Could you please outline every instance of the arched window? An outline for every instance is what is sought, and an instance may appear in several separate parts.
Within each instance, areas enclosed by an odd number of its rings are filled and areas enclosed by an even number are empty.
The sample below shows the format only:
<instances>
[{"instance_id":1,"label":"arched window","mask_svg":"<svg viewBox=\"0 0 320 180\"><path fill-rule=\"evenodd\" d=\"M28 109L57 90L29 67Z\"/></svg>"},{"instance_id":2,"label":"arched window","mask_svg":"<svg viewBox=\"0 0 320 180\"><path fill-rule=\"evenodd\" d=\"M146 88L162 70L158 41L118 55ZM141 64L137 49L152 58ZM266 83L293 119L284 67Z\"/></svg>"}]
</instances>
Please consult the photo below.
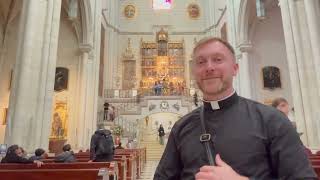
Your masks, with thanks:
<instances>
[{"instance_id":1,"label":"arched window","mask_svg":"<svg viewBox=\"0 0 320 180\"><path fill-rule=\"evenodd\" d=\"M154 10L167 9L171 9L172 5L172 1L174 0L153 0L153 8Z\"/></svg>"}]
</instances>

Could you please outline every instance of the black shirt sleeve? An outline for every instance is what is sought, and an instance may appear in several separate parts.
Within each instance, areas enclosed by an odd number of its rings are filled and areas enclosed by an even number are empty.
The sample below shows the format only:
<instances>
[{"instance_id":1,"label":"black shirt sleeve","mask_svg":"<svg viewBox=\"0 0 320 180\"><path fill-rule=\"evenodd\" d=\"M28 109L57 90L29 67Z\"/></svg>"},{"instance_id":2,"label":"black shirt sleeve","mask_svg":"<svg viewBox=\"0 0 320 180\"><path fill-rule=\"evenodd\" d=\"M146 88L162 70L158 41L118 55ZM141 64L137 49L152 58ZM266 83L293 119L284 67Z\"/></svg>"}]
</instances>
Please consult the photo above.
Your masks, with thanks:
<instances>
[{"instance_id":1,"label":"black shirt sleeve","mask_svg":"<svg viewBox=\"0 0 320 180\"><path fill-rule=\"evenodd\" d=\"M168 142L167 144L164 152L154 175L154 179L152 180L175 180L180 179L180 173L182 168L181 165L180 154L178 151L175 136L175 132L174 128L173 128L169 136Z\"/></svg>"},{"instance_id":2,"label":"black shirt sleeve","mask_svg":"<svg viewBox=\"0 0 320 180\"><path fill-rule=\"evenodd\" d=\"M268 134L272 134L272 137L268 137L270 138L269 145L270 159L273 170L276 176L282 179L291 179L289 180L298 179L318 179L314 171L304 150L304 147L296 131L289 120L285 116L281 116L273 119L268 125Z\"/></svg>"}]
</instances>

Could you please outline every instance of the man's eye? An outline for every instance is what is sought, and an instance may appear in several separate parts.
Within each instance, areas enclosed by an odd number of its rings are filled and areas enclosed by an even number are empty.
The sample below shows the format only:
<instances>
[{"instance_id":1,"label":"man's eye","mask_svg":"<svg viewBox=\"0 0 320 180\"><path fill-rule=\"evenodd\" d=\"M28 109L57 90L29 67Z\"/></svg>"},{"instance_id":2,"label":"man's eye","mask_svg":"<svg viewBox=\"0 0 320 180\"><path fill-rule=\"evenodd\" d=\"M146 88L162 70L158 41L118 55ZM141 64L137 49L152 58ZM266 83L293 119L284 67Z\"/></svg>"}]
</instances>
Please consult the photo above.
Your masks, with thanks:
<instances>
[{"instance_id":1,"label":"man's eye","mask_svg":"<svg viewBox=\"0 0 320 180\"><path fill-rule=\"evenodd\" d=\"M205 63L205 61L201 59L202 60L197 60L197 64L200 64L198 65Z\"/></svg>"}]
</instances>

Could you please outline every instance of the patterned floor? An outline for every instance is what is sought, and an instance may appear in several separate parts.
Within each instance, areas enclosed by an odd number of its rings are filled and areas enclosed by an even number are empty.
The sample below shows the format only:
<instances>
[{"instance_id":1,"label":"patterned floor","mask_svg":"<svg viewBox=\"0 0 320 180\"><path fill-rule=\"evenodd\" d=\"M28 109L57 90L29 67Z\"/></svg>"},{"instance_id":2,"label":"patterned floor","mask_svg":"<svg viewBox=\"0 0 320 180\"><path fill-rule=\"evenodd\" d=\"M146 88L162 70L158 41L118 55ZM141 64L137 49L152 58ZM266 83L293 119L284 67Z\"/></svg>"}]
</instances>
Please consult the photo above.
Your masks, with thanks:
<instances>
[{"instance_id":1,"label":"patterned floor","mask_svg":"<svg viewBox=\"0 0 320 180\"><path fill-rule=\"evenodd\" d=\"M159 162L157 161L147 161L147 162L143 170L142 171L141 177L137 180L152 180L153 178L153 176Z\"/></svg>"}]
</instances>

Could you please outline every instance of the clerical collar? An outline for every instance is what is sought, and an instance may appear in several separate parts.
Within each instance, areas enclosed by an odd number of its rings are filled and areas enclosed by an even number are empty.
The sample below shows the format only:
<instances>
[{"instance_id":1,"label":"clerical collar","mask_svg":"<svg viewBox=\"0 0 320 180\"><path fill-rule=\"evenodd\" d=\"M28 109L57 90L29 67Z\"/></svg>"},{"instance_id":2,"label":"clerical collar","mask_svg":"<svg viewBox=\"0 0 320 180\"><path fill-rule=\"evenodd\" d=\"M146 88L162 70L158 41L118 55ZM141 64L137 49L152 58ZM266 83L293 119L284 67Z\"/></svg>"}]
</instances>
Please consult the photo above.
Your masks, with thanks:
<instances>
[{"instance_id":1,"label":"clerical collar","mask_svg":"<svg viewBox=\"0 0 320 180\"><path fill-rule=\"evenodd\" d=\"M225 108L231 106L238 98L238 96L234 89L234 91L229 95L230 96L225 97L222 99L215 101L207 101L203 100L204 107L205 109L209 109L216 110Z\"/></svg>"}]
</instances>

